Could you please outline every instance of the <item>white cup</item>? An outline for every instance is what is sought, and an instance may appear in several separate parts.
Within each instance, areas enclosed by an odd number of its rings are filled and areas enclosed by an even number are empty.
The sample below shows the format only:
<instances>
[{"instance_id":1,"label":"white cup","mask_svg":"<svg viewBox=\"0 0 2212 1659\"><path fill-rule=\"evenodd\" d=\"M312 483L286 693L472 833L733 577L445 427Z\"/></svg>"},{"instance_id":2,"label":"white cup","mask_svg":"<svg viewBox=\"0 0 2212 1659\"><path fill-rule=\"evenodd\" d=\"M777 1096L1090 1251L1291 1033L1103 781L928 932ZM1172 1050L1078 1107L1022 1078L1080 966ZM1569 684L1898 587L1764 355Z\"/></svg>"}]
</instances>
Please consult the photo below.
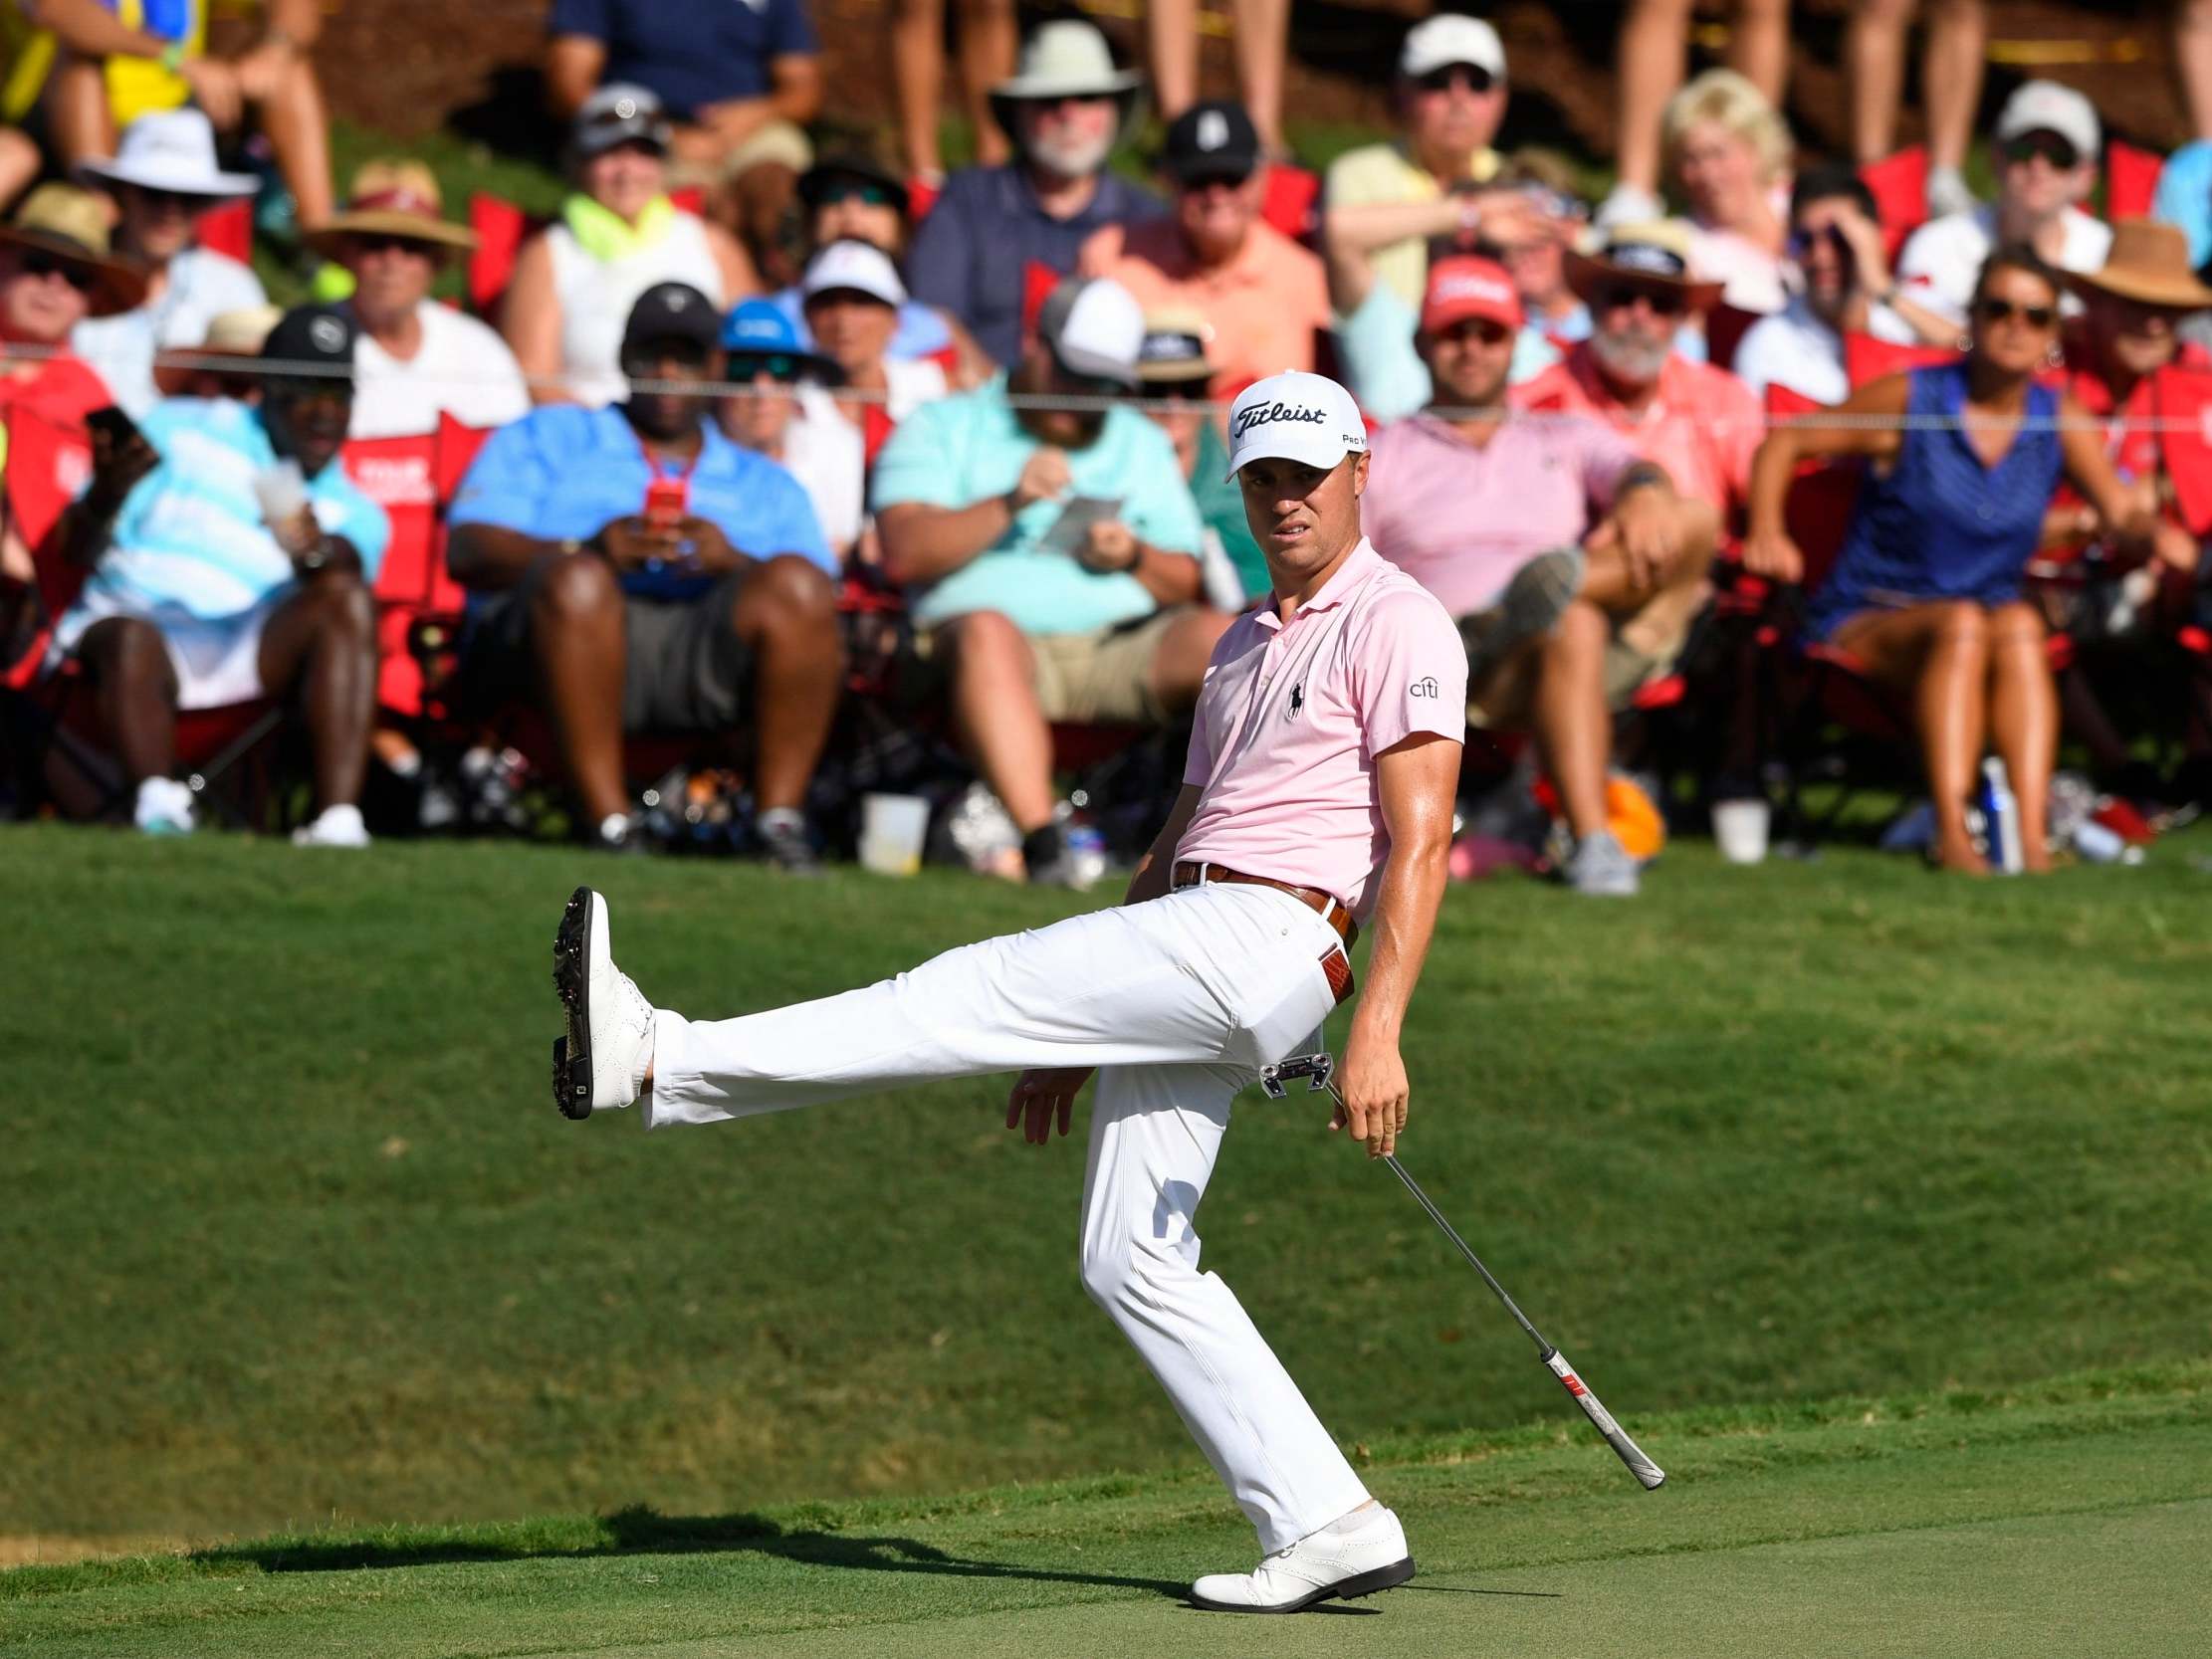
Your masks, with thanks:
<instances>
[{"instance_id":1,"label":"white cup","mask_svg":"<svg viewBox=\"0 0 2212 1659\"><path fill-rule=\"evenodd\" d=\"M1731 864L1748 865L1760 863L1767 857L1771 809L1768 800L1756 798L1716 801L1711 810L1712 829L1722 857Z\"/></svg>"},{"instance_id":2,"label":"white cup","mask_svg":"<svg viewBox=\"0 0 2212 1659\"><path fill-rule=\"evenodd\" d=\"M932 804L925 797L870 792L862 797L863 820L858 852L862 867L878 873L896 876L914 876L920 869Z\"/></svg>"},{"instance_id":3,"label":"white cup","mask_svg":"<svg viewBox=\"0 0 2212 1659\"><path fill-rule=\"evenodd\" d=\"M309 498L304 473L297 460L288 458L254 475L253 486L266 523L274 527L290 523L308 504Z\"/></svg>"}]
</instances>

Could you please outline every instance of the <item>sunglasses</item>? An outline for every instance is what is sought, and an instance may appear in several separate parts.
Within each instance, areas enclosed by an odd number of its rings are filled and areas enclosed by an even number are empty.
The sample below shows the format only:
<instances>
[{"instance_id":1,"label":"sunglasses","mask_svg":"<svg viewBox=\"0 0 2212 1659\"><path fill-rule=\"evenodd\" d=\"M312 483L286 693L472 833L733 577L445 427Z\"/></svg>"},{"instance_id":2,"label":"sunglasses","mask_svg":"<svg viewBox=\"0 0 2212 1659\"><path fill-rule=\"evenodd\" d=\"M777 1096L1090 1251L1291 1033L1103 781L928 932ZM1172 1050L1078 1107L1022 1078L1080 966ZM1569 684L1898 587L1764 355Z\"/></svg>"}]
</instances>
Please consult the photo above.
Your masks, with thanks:
<instances>
[{"instance_id":1,"label":"sunglasses","mask_svg":"<svg viewBox=\"0 0 2212 1659\"><path fill-rule=\"evenodd\" d=\"M1484 96L1496 86L1496 79L1490 72L1477 66L1448 65L1419 77L1415 84L1423 92L1433 94L1448 93L1455 85L1462 85L1471 93Z\"/></svg>"},{"instance_id":2,"label":"sunglasses","mask_svg":"<svg viewBox=\"0 0 2212 1659\"><path fill-rule=\"evenodd\" d=\"M438 258L439 249L433 244L392 233L357 233L350 234L350 240L358 255L365 255L395 251L430 259Z\"/></svg>"},{"instance_id":3,"label":"sunglasses","mask_svg":"<svg viewBox=\"0 0 2212 1659\"><path fill-rule=\"evenodd\" d=\"M93 273L43 254L26 251L18 257L19 268L23 275L36 279L43 279L58 275L71 287L82 295L91 295L97 286L97 278Z\"/></svg>"},{"instance_id":4,"label":"sunglasses","mask_svg":"<svg viewBox=\"0 0 2212 1659\"><path fill-rule=\"evenodd\" d=\"M349 405L354 398L354 386L350 378L342 376L293 378L274 375L266 381L266 395L270 401L291 405L301 405L327 401Z\"/></svg>"},{"instance_id":5,"label":"sunglasses","mask_svg":"<svg viewBox=\"0 0 2212 1659\"><path fill-rule=\"evenodd\" d=\"M1249 173L1215 172L1183 177L1179 182L1179 189L1186 194L1204 194L1216 188L1231 191L1241 188L1249 177Z\"/></svg>"},{"instance_id":6,"label":"sunglasses","mask_svg":"<svg viewBox=\"0 0 2212 1659\"><path fill-rule=\"evenodd\" d=\"M1471 338L1486 346L1495 347L1514 337L1514 331L1493 318L1471 317L1462 319L1438 330L1437 338L1449 341L1463 342Z\"/></svg>"},{"instance_id":7,"label":"sunglasses","mask_svg":"<svg viewBox=\"0 0 2212 1659\"><path fill-rule=\"evenodd\" d=\"M1679 316L1687 308L1681 295L1659 290L1623 286L1609 289L1603 296L1603 310L1630 310L1641 302L1656 315L1663 317Z\"/></svg>"},{"instance_id":8,"label":"sunglasses","mask_svg":"<svg viewBox=\"0 0 2212 1659\"><path fill-rule=\"evenodd\" d=\"M733 356L728 363L728 377L734 382L749 382L764 373L778 383L789 384L797 382L804 374L804 366L791 354L771 354Z\"/></svg>"},{"instance_id":9,"label":"sunglasses","mask_svg":"<svg viewBox=\"0 0 2212 1659\"><path fill-rule=\"evenodd\" d=\"M214 198L177 192L141 185L125 186L126 193L133 193L148 210L156 212L170 210L193 216L214 206Z\"/></svg>"},{"instance_id":10,"label":"sunglasses","mask_svg":"<svg viewBox=\"0 0 2212 1659\"><path fill-rule=\"evenodd\" d=\"M2008 162L2020 165L2040 156L2060 170L2071 170L2080 164L2081 154L2074 144L2061 135L2047 132L2032 132L2008 141L2004 147L2004 154Z\"/></svg>"},{"instance_id":11,"label":"sunglasses","mask_svg":"<svg viewBox=\"0 0 2212 1659\"><path fill-rule=\"evenodd\" d=\"M1208 400L1208 384L1204 378L1182 381L1167 381L1147 382L1140 389L1140 395L1148 401L1199 404Z\"/></svg>"},{"instance_id":12,"label":"sunglasses","mask_svg":"<svg viewBox=\"0 0 2212 1659\"><path fill-rule=\"evenodd\" d=\"M2049 306L2023 305L2008 300L1989 298L1976 302L1973 312L1981 321L1993 325L2019 317L2034 329L2049 329L2058 320L2056 308Z\"/></svg>"},{"instance_id":13,"label":"sunglasses","mask_svg":"<svg viewBox=\"0 0 2212 1659\"><path fill-rule=\"evenodd\" d=\"M891 190L880 184L854 180L826 183L814 194L817 206L828 206L856 200L870 207L896 206Z\"/></svg>"}]
</instances>

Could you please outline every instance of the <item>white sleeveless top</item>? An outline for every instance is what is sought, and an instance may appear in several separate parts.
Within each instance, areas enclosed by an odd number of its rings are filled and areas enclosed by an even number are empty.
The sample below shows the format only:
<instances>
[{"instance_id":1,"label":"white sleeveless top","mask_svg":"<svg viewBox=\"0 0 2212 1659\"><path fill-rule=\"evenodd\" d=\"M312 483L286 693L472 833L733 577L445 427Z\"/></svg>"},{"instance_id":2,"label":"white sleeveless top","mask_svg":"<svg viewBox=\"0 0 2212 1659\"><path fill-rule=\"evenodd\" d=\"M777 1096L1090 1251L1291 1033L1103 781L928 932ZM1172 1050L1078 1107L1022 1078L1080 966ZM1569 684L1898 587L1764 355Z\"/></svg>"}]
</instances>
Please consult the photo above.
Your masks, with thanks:
<instances>
[{"instance_id":1,"label":"white sleeveless top","mask_svg":"<svg viewBox=\"0 0 2212 1659\"><path fill-rule=\"evenodd\" d=\"M628 385L617 361L624 325L637 297L657 283L676 280L697 287L720 309L726 304L720 272L709 244L705 222L693 214L678 212L665 239L652 248L608 264L586 255L564 223L556 221L546 232L553 263L555 297L561 309L561 371L570 377L570 393L576 400L595 408L625 397Z\"/></svg>"}]
</instances>

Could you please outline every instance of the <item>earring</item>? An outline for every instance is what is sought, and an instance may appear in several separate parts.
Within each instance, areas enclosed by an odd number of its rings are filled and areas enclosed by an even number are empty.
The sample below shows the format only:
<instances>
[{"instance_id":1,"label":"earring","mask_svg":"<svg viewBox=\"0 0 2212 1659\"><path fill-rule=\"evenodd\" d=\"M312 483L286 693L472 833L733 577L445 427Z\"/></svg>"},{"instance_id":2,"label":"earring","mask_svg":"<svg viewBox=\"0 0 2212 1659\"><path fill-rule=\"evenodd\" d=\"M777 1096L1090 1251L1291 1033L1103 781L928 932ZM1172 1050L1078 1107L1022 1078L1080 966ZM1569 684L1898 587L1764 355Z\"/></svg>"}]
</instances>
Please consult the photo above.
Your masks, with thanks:
<instances>
[{"instance_id":1,"label":"earring","mask_svg":"<svg viewBox=\"0 0 2212 1659\"><path fill-rule=\"evenodd\" d=\"M1970 334L1962 333L1957 336L1955 343L1956 350L1963 354L1971 349L1972 341Z\"/></svg>"},{"instance_id":2,"label":"earring","mask_svg":"<svg viewBox=\"0 0 2212 1659\"><path fill-rule=\"evenodd\" d=\"M2049 367L2055 369L2064 366L2064 354L2063 347L2055 341L2047 352L2046 360Z\"/></svg>"}]
</instances>

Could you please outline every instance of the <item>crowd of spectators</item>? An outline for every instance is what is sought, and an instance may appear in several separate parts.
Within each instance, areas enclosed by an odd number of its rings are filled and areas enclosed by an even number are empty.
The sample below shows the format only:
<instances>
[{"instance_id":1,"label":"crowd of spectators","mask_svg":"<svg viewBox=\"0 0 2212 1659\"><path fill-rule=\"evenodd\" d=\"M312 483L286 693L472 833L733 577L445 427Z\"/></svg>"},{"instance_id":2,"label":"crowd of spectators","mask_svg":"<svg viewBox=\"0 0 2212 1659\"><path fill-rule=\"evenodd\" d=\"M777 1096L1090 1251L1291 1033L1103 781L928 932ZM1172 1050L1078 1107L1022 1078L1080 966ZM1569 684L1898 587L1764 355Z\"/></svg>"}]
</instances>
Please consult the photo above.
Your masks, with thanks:
<instances>
[{"instance_id":1,"label":"crowd of spectators","mask_svg":"<svg viewBox=\"0 0 2212 1659\"><path fill-rule=\"evenodd\" d=\"M1269 580L1224 468L1221 408L1246 383L1290 367L1336 373L1377 425L1366 533L1461 619L1472 726L1529 754L1557 806L1559 872L1580 893L1634 894L1648 849L1617 822L1619 720L1682 677L1717 600L1767 606L1768 630L1850 667L1918 735L1938 863L1980 869L1966 806L1986 748L2006 763L2029 869L2048 864L2051 780L2063 726L2103 774L2170 797L2212 792L2212 604L2198 547L2212 527L2212 445L2171 414L2212 408L2212 142L2168 161L2151 217L2104 217L2106 134L2087 98L2050 80L2012 89L1988 133L1992 200L1964 186L1984 25L1975 0L1930 0L1925 197L1901 211L1864 176L1892 143L1908 5L1867 0L1850 25L1855 155L1803 155L1781 111L1787 5L1738 0L1729 64L1687 79L1687 0L1637 0L1623 25L1619 170L1601 202L1562 156L1504 148L1512 71L1496 28L1456 12L1417 21L1396 50L1393 135L1301 175L1282 130L1287 0L1236 0L1238 98L1201 97L1194 5L1150 8L1150 78L1086 21L1060 17L1021 42L996 0L895 6L900 155L814 135L833 97L804 1L553 0L544 65L568 192L475 316L433 294L481 245L420 161L370 159L335 197L311 60L319 9L278 0L242 57L211 57L200 7L0 0L13 38L43 42L43 69L10 77L0 156L0 406L73 440L38 452L51 477L8 477L0 533L0 627L16 695L67 689L114 755L118 809L151 833L189 830L196 798L176 777L181 717L256 701L296 712L313 768L305 843L359 846L369 766L417 767L407 709L382 705L381 577L405 502L348 459L380 443L469 444L435 501L458 645L443 704L461 722L532 709L583 841L617 851L649 848L629 744L687 737L742 756L754 846L787 871L819 866L808 800L855 677L847 616L889 611L902 623L865 690L896 725L941 733L997 801L1030 881L1086 881L1055 772L1056 732L1170 729L1195 702L1215 641ZM278 311L248 263L209 244L227 211L270 198L274 168L328 301ZM2148 780L2119 706L2151 659L2176 658L2191 772ZM1827 549L1804 545L1789 504L1801 477L1840 461L1866 470ZM948 22L977 160L947 173L936 145ZM2179 5L2183 82L2212 98L2212 22ZM1132 158L1150 89L1164 125L1149 175ZM269 168L237 163L242 126L267 137ZM1711 700L1752 683L1730 668L1691 688Z\"/></svg>"}]
</instances>

